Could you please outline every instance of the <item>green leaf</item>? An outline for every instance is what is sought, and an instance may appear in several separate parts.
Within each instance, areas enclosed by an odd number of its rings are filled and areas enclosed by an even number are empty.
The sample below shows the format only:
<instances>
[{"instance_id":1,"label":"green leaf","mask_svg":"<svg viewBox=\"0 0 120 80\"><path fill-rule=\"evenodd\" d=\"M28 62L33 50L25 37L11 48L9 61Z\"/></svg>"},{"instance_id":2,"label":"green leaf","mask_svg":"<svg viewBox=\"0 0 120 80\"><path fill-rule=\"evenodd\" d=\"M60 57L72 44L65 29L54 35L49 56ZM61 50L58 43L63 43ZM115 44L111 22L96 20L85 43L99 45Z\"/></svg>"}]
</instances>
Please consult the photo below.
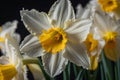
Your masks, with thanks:
<instances>
[{"instance_id":1,"label":"green leaf","mask_svg":"<svg viewBox=\"0 0 120 80\"><path fill-rule=\"evenodd\" d=\"M89 80L96 80L96 78L98 70L93 70L95 71L89 70L88 69L87 73Z\"/></svg>"},{"instance_id":2,"label":"green leaf","mask_svg":"<svg viewBox=\"0 0 120 80\"><path fill-rule=\"evenodd\" d=\"M118 75L118 80L120 80L120 75L119 77L120 73L120 60L118 60L117 65L117 69L118 73L117 71Z\"/></svg>"},{"instance_id":3,"label":"green leaf","mask_svg":"<svg viewBox=\"0 0 120 80\"><path fill-rule=\"evenodd\" d=\"M84 69L81 68L81 69L78 74L75 80L83 80L84 73Z\"/></svg>"},{"instance_id":4,"label":"green leaf","mask_svg":"<svg viewBox=\"0 0 120 80\"><path fill-rule=\"evenodd\" d=\"M41 59L39 57L39 65L44 75L46 80L55 80L55 79L50 77L45 71L43 66L42 63Z\"/></svg>"},{"instance_id":5,"label":"green leaf","mask_svg":"<svg viewBox=\"0 0 120 80\"><path fill-rule=\"evenodd\" d=\"M65 70L63 72L63 80L70 80L70 73L71 69L70 71L71 67L71 63L69 62L68 61L68 65L67 65Z\"/></svg>"},{"instance_id":6,"label":"green leaf","mask_svg":"<svg viewBox=\"0 0 120 80\"><path fill-rule=\"evenodd\" d=\"M112 65L110 61L108 60L107 59L104 55L104 51L101 55L102 55L102 61L103 67L105 74L105 76L106 80L114 80L113 77L113 75L110 75L114 72L112 70ZM110 73L111 73L111 74L110 74Z\"/></svg>"},{"instance_id":7,"label":"green leaf","mask_svg":"<svg viewBox=\"0 0 120 80\"><path fill-rule=\"evenodd\" d=\"M74 64L73 65L74 75L76 78L78 73L77 70L77 66Z\"/></svg>"},{"instance_id":8,"label":"green leaf","mask_svg":"<svg viewBox=\"0 0 120 80\"><path fill-rule=\"evenodd\" d=\"M105 80L105 76L103 66L104 65L100 64L100 70L101 76L101 80Z\"/></svg>"},{"instance_id":9,"label":"green leaf","mask_svg":"<svg viewBox=\"0 0 120 80\"><path fill-rule=\"evenodd\" d=\"M115 80L120 80L120 75L119 77L120 71L120 67L119 69L120 65L120 60L118 60L115 64L115 68L114 66L115 72Z\"/></svg>"}]
</instances>

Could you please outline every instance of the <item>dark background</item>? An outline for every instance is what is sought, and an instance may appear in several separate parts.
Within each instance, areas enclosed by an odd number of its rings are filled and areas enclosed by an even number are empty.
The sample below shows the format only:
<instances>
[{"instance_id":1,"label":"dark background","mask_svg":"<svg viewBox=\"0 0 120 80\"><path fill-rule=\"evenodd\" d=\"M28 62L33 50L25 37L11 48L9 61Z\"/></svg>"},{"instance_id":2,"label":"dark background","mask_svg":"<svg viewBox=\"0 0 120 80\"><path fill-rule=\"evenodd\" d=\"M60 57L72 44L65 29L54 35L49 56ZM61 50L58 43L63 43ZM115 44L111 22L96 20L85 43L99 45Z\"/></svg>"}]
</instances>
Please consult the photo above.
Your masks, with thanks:
<instances>
[{"instance_id":1,"label":"dark background","mask_svg":"<svg viewBox=\"0 0 120 80\"><path fill-rule=\"evenodd\" d=\"M1 0L0 3L0 26L6 22L9 21L18 20L19 24L18 22L18 27L17 32L20 33L22 40L23 40L25 36L29 34L29 33L25 28L21 20L20 15L20 10L24 9L22 8L26 9L30 9L29 10L34 8L35 9L39 11L48 12L50 8L52 5L56 0ZM81 3L84 7L89 1L90 0L71 0L72 4L74 8L74 10L77 5L77 4ZM32 76L29 71L29 76L30 80L34 80L32 77ZM60 79L58 80L62 80L61 76L62 77L61 75L57 77L57 80Z\"/></svg>"},{"instance_id":2,"label":"dark background","mask_svg":"<svg viewBox=\"0 0 120 80\"><path fill-rule=\"evenodd\" d=\"M29 10L34 8L35 9L39 11L41 11L48 12L50 8L52 5L56 0L1 0L0 3L0 26L6 22L9 21L17 20L19 21L18 26L17 32L21 34L22 40L28 33L26 29L25 29L20 17L20 10L24 9L22 8L26 9L30 9ZM85 5L89 0L71 0L72 4L74 8L78 5L77 4L81 3L84 7Z\"/></svg>"}]
</instances>

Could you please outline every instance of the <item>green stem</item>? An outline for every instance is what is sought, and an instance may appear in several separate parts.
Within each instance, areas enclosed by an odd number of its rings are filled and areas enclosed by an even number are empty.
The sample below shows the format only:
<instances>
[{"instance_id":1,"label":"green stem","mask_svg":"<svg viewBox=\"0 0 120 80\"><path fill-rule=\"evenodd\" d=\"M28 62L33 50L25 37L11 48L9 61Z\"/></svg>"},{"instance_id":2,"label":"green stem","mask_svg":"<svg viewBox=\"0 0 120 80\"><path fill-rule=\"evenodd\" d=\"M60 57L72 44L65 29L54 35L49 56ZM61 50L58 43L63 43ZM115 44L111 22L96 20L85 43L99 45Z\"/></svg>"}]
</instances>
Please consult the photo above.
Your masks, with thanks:
<instances>
[{"instance_id":1,"label":"green stem","mask_svg":"<svg viewBox=\"0 0 120 80\"><path fill-rule=\"evenodd\" d=\"M23 65L32 64L38 64L39 62L40 61L36 58L31 58L27 59L22 59Z\"/></svg>"}]
</instances>

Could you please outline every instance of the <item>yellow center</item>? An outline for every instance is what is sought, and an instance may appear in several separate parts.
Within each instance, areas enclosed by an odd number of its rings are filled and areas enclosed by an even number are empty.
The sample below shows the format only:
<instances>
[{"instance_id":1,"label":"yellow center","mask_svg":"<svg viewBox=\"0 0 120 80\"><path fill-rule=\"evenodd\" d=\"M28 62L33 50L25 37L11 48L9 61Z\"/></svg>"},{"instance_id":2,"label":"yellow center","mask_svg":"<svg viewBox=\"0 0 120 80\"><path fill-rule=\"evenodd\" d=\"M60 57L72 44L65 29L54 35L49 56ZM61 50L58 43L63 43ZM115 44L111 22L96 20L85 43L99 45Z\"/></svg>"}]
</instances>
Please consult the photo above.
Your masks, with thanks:
<instances>
[{"instance_id":1,"label":"yellow center","mask_svg":"<svg viewBox=\"0 0 120 80\"><path fill-rule=\"evenodd\" d=\"M98 0L99 3L103 11L108 12L112 12L115 11L118 7L119 9L120 3L120 2L117 1L119 0Z\"/></svg>"},{"instance_id":2,"label":"yellow center","mask_svg":"<svg viewBox=\"0 0 120 80\"><path fill-rule=\"evenodd\" d=\"M0 63L0 80L12 80L12 79L17 73L17 71L14 65L10 64L6 65L1 65Z\"/></svg>"},{"instance_id":3,"label":"yellow center","mask_svg":"<svg viewBox=\"0 0 120 80\"><path fill-rule=\"evenodd\" d=\"M116 32L107 32L104 37L104 38L106 42L106 43L105 47L108 48L113 49L116 45L116 39L115 41L117 34Z\"/></svg>"},{"instance_id":4,"label":"yellow center","mask_svg":"<svg viewBox=\"0 0 120 80\"><path fill-rule=\"evenodd\" d=\"M90 33L89 33L84 43L86 44L87 50L88 52L92 52L94 50L98 47L98 41L94 39L92 34Z\"/></svg>"},{"instance_id":5,"label":"yellow center","mask_svg":"<svg viewBox=\"0 0 120 80\"><path fill-rule=\"evenodd\" d=\"M97 69L98 65L98 62L97 55L93 55L95 56L90 56L90 64L91 62L90 70L94 70Z\"/></svg>"},{"instance_id":6,"label":"yellow center","mask_svg":"<svg viewBox=\"0 0 120 80\"><path fill-rule=\"evenodd\" d=\"M0 42L5 42L5 39L2 37L0 37Z\"/></svg>"},{"instance_id":7,"label":"yellow center","mask_svg":"<svg viewBox=\"0 0 120 80\"><path fill-rule=\"evenodd\" d=\"M45 51L50 53L55 54L58 52L59 52L65 48L67 41L67 36L63 29L61 28L55 27L53 27L49 29L44 31L43 32L39 37L39 40L42 46Z\"/></svg>"}]
</instances>

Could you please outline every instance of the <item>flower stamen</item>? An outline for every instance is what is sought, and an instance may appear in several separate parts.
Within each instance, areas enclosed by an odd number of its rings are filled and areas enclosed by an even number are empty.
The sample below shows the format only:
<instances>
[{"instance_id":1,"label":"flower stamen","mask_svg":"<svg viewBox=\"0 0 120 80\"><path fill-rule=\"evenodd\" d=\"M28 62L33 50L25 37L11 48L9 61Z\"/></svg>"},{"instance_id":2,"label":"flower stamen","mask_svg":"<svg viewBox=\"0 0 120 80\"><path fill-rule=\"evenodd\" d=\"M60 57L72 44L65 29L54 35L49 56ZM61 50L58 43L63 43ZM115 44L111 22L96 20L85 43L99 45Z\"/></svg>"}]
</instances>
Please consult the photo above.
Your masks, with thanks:
<instances>
[{"instance_id":1,"label":"flower stamen","mask_svg":"<svg viewBox=\"0 0 120 80\"><path fill-rule=\"evenodd\" d=\"M116 39L115 41L117 34L116 32L107 32L104 37L104 38L106 42L106 43L105 47L110 48L110 49L115 48L116 44Z\"/></svg>"},{"instance_id":2,"label":"flower stamen","mask_svg":"<svg viewBox=\"0 0 120 80\"><path fill-rule=\"evenodd\" d=\"M67 42L67 38L66 34L62 28L54 27L53 27L49 29L44 31L43 32L39 37L40 42L44 50L47 52L54 54L58 52L59 52L65 48Z\"/></svg>"},{"instance_id":3,"label":"flower stamen","mask_svg":"<svg viewBox=\"0 0 120 80\"><path fill-rule=\"evenodd\" d=\"M89 33L84 43L85 43L86 47L87 47L87 51L90 52L91 52L96 49L98 45L98 41L94 39L92 34L90 33Z\"/></svg>"},{"instance_id":4,"label":"flower stamen","mask_svg":"<svg viewBox=\"0 0 120 80\"><path fill-rule=\"evenodd\" d=\"M116 0L98 0L99 3L103 11L108 12L113 12L119 8L120 6L120 2Z\"/></svg>"}]
</instances>

